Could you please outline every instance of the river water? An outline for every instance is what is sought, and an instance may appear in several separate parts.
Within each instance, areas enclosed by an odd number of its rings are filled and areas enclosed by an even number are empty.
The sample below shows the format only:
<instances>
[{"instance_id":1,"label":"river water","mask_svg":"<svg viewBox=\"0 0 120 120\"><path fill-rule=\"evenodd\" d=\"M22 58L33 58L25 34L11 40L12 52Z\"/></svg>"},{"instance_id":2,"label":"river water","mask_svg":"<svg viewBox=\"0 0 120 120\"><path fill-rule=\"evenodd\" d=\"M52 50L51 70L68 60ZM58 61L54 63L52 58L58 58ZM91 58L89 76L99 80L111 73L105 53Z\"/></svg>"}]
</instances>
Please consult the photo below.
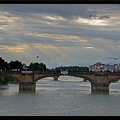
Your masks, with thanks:
<instances>
[{"instance_id":1,"label":"river water","mask_svg":"<svg viewBox=\"0 0 120 120\"><path fill-rule=\"evenodd\" d=\"M34 92L19 92L19 85L17 84L9 84L5 86L0 86L0 116L119 116L120 114L120 81L115 82L110 84L109 89L110 89L109 94L91 94L91 84L88 82L84 82L82 78L73 77L67 76L60 76L58 80L60 81L54 81L52 77L48 77L40 80L36 83L36 91Z\"/></svg>"}]
</instances>

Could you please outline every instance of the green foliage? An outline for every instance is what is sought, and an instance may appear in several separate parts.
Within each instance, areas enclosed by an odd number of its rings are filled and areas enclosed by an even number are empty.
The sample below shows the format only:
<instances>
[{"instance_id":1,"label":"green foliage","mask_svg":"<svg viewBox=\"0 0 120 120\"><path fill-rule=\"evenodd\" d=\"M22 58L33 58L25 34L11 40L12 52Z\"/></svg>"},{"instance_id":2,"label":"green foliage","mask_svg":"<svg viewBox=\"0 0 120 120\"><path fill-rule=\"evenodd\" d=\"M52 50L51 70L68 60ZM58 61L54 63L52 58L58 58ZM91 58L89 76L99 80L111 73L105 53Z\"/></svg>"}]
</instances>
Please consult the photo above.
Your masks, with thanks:
<instances>
[{"instance_id":1,"label":"green foliage","mask_svg":"<svg viewBox=\"0 0 120 120\"><path fill-rule=\"evenodd\" d=\"M88 72L89 70L89 68L88 67L84 67L74 66L70 66L66 67L60 66L62 67L56 67L55 70L58 71L62 70L75 71L82 71L80 72L84 71L82 72Z\"/></svg>"},{"instance_id":2,"label":"green foliage","mask_svg":"<svg viewBox=\"0 0 120 120\"><path fill-rule=\"evenodd\" d=\"M34 71L34 63L30 63L29 68L29 70Z\"/></svg>"},{"instance_id":3,"label":"green foliage","mask_svg":"<svg viewBox=\"0 0 120 120\"><path fill-rule=\"evenodd\" d=\"M37 63L30 63L29 68L29 70L34 71L46 71L46 65L44 63L40 63L36 62Z\"/></svg>"},{"instance_id":4,"label":"green foliage","mask_svg":"<svg viewBox=\"0 0 120 120\"><path fill-rule=\"evenodd\" d=\"M9 69L9 64L6 62L0 57L0 70L4 71L8 71Z\"/></svg>"},{"instance_id":5,"label":"green foliage","mask_svg":"<svg viewBox=\"0 0 120 120\"><path fill-rule=\"evenodd\" d=\"M21 69L22 65L22 63L17 60L16 61L12 61L9 63L10 69L18 69L16 70Z\"/></svg>"},{"instance_id":6,"label":"green foliage","mask_svg":"<svg viewBox=\"0 0 120 120\"><path fill-rule=\"evenodd\" d=\"M7 85L9 83L15 83L13 84L19 83L17 81L11 78L7 77L0 76L0 85Z\"/></svg>"},{"instance_id":7,"label":"green foliage","mask_svg":"<svg viewBox=\"0 0 120 120\"><path fill-rule=\"evenodd\" d=\"M0 70L5 71L11 71L13 69L17 69L18 72L19 69L22 70L23 64L22 65L21 61L15 60L17 61L12 61L8 63L6 62L0 57ZM35 63L31 62L29 66L29 70L34 71L46 71L46 65L43 63L36 63L38 62Z\"/></svg>"},{"instance_id":8,"label":"green foliage","mask_svg":"<svg viewBox=\"0 0 120 120\"><path fill-rule=\"evenodd\" d=\"M0 84L7 84L3 76L2 78L0 75Z\"/></svg>"},{"instance_id":9,"label":"green foliage","mask_svg":"<svg viewBox=\"0 0 120 120\"><path fill-rule=\"evenodd\" d=\"M88 72L89 70L89 68L87 67L80 67L79 70L84 72Z\"/></svg>"}]
</instances>

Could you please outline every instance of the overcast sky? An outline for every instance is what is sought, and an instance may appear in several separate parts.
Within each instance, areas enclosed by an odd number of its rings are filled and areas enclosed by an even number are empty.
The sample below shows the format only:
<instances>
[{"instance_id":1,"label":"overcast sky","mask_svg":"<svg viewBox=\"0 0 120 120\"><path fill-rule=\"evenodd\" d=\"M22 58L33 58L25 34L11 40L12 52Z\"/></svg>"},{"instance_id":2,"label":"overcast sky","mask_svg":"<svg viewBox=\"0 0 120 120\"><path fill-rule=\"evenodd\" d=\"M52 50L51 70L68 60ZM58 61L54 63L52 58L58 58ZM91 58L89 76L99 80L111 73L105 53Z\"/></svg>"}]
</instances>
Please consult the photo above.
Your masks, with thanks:
<instances>
[{"instance_id":1,"label":"overcast sky","mask_svg":"<svg viewBox=\"0 0 120 120\"><path fill-rule=\"evenodd\" d=\"M0 55L5 61L9 62L12 60L18 60L28 65L32 62L37 62L41 63L42 62L46 64L47 68L54 68L60 66L88 66L96 63L97 62L101 62L107 64L113 64L115 59L110 59L106 57L117 58L116 63L120 63L120 4L24 4L0 4ZM39 56L38 58L35 56Z\"/></svg>"}]
</instances>

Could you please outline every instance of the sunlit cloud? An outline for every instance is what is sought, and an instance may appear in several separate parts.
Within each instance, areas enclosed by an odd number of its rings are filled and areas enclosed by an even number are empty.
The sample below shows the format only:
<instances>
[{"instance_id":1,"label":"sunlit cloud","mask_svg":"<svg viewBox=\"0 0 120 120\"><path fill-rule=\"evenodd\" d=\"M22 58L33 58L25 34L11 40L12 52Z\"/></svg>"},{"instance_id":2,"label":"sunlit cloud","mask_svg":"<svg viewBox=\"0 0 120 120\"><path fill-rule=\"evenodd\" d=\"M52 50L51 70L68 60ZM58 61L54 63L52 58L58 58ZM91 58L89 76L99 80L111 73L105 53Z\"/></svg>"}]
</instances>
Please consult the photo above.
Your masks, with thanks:
<instances>
[{"instance_id":1,"label":"sunlit cloud","mask_svg":"<svg viewBox=\"0 0 120 120\"><path fill-rule=\"evenodd\" d=\"M27 36L31 36L38 37L48 38L55 39L55 41L62 41L66 40L76 42L76 41L79 42L77 41L82 42L87 42L87 40L82 38L83 37L73 35L69 35L57 34L53 34L39 33L26 33Z\"/></svg>"},{"instance_id":2,"label":"sunlit cloud","mask_svg":"<svg viewBox=\"0 0 120 120\"><path fill-rule=\"evenodd\" d=\"M90 47L82 47L85 49L93 49L95 48L88 46Z\"/></svg>"},{"instance_id":3,"label":"sunlit cloud","mask_svg":"<svg viewBox=\"0 0 120 120\"><path fill-rule=\"evenodd\" d=\"M60 16L54 16L56 15L52 16L45 16L45 18L52 20L57 20L55 21L64 20L66 19Z\"/></svg>"},{"instance_id":4,"label":"sunlit cloud","mask_svg":"<svg viewBox=\"0 0 120 120\"><path fill-rule=\"evenodd\" d=\"M0 37L0 40L2 40L4 39Z\"/></svg>"},{"instance_id":5,"label":"sunlit cloud","mask_svg":"<svg viewBox=\"0 0 120 120\"><path fill-rule=\"evenodd\" d=\"M0 50L4 50L3 51L16 53L23 52L29 47L28 45L24 45L10 46L6 46L0 45Z\"/></svg>"},{"instance_id":6,"label":"sunlit cloud","mask_svg":"<svg viewBox=\"0 0 120 120\"><path fill-rule=\"evenodd\" d=\"M80 25L80 23L92 25L99 26L103 26L108 25L106 20L102 19L93 18L95 19L89 18L91 19L82 18L78 17L80 18L75 19L75 22L79 23Z\"/></svg>"},{"instance_id":7,"label":"sunlit cloud","mask_svg":"<svg viewBox=\"0 0 120 120\"><path fill-rule=\"evenodd\" d=\"M14 16L11 14L7 12L0 11L0 23L5 23L9 24L8 23L18 22L22 19L20 17Z\"/></svg>"}]
</instances>

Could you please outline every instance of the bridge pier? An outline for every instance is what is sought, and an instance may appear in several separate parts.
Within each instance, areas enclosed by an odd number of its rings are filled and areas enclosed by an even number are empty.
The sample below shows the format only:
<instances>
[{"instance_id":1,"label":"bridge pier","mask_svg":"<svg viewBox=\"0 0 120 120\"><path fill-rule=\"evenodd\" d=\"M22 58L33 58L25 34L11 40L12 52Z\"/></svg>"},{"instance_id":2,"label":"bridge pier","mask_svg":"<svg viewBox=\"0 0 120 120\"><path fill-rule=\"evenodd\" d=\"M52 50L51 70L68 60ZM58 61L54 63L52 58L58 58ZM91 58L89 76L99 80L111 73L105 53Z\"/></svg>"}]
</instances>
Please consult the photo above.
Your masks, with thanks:
<instances>
[{"instance_id":1,"label":"bridge pier","mask_svg":"<svg viewBox=\"0 0 120 120\"><path fill-rule=\"evenodd\" d=\"M97 92L109 92L109 85L107 84L103 84L97 83L99 84L94 85L96 84L91 84L91 91L92 93Z\"/></svg>"},{"instance_id":2,"label":"bridge pier","mask_svg":"<svg viewBox=\"0 0 120 120\"><path fill-rule=\"evenodd\" d=\"M54 80L54 81L58 81L58 77L60 76L53 76Z\"/></svg>"},{"instance_id":3,"label":"bridge pier","mask_svg":"<svg viewBox=\"0 0 120 120\"><path fill-rule=\"evenodd\" d=\"M36 87L36 83L34 82L23 82L19 84L19 91L35 91Z\"/></svg>"},{"instance_id":4,"label":"bridge pier","mask_svg":"<svg viewBox=\"0 0 120 120\"><path fill-rule=\"evenodd\" d=\"M108 75L106 74L95 74L94 77L94 79L91 83L91 91L94 92L109 92L109 88L108 79Z\"/></svg>"}]
</instances>

